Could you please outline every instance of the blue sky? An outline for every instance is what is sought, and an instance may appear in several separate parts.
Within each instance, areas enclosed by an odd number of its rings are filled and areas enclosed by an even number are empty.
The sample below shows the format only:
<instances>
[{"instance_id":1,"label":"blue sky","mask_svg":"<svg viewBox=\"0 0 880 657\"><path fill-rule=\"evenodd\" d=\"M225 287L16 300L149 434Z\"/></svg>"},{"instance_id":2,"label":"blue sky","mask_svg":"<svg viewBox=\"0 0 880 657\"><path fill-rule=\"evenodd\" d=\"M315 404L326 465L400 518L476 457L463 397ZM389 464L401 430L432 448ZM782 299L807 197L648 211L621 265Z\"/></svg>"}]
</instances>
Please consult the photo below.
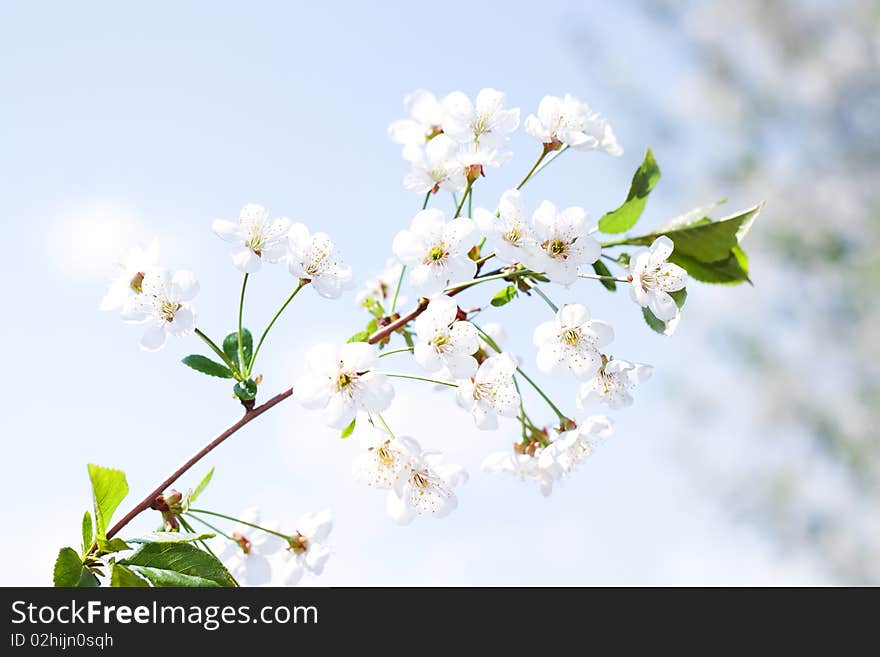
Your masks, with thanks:
<instances>
[{"instance_id":1,"label":"blue sky","mask_svg":"<svg viewBox=\"0 0 880 657\"><path fill-rule=\"evenodd\" d=\"M402 97L413 88L474 93L485 85L504 90L526 116L545 93L580 95L609 118L626 152L622 158L572 152L528 186L529 207L548 197L561 206L582 205L596 218L624 198L632 171L655 139L654 124L626 105L631 78L599 68L576 38L578 25L605 25L606 40L630 44L645 85L663 94L664 80L686 64L673 43L660 42L634 14L604 2L535 3L444 3L442 8L411 3L378 7L351 3L150 3L5 3L0 11L0 194L5 202L3 275L8 319L2 327L7 380L0 426L5 456L0 467L7 517L19 537L0 546L20 563L0 584L47 583L57 547L75 542L82 513L88 506L87 461L126 470L134 500L239 413L225 383L199 377L177 362L200 347L194 339L173 342L157 355L138 351L139 330L97 310L105 264L129 242L158 236L167 266L194 269L200 278L199 325L217 337L234 327L239 280L224 244L210 233L211 219L235 216L240 206L254 201L332 235L361 281L382 268L394 234L408 223L422 200L400 186L406 167L385 133L388 122L402 116ZM481 456L509 445L515 424L497 433L478 433L449 397L408 385L397 386L399 402L388 415L396 427L468 466L473 478L460 492L460 508L446 520L420 519L407 528L394 527L384 513L382 496L352 483L349 469L357 449L293 402L251 425L180 485L192 486L210 464L218 471L203 504L229 513L256 503L284 523L327 505L337 514L332 560L319 584L599 584L822 581L822 573L811 565L781 558L760 537L724 518L710 501L698 498L675 453L675 380L693 375L701 354L696 348L701 302L717 294L747 304L749 290L691 289L687 318L673 340L650 334L625 292L612 296L594 284L556 294L557 301L581 301L616 327L616 349L625 357L659 367L633 408L616 414L616 437L547 500L530 486L479 473ZM351 294L333 303L304 293L266 344L264 393L282 390L300 373L303 351L321 339L344 339L363 324ZM650 225L730 192L688 187L696 151L656 153L665 173L644 220ZM254 330L265 324L292 285L286 271L277 267L263 270L253 281L246 309ZM480 184L474 203L490 205L531 166L536 144L519 131L512 162ZM529 300L492 318L507 325L511 347L528 363L533 357L529 333L546 308ZM547 386L571 410L575 382L559 378ZM445 409L440 422L423 423L437 405Z\"/></svg>"}]
</instances>

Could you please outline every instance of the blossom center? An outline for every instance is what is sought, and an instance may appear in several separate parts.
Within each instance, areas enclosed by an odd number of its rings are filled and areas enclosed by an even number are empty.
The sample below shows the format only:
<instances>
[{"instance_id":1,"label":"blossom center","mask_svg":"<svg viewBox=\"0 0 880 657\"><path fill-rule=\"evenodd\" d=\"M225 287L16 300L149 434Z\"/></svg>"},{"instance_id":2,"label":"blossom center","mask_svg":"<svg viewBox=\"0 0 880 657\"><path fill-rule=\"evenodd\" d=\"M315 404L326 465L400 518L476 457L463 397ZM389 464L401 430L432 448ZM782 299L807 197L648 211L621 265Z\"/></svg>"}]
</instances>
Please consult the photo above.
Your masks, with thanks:
<instances>
[{"instance_id":1,"label":"blossom center","mask_svg":"<svg viewBox=\"0 0 880 657\"><path fill-rule=\"evenodd\" d=\"M508 242L516 246L522 238L523 233L520 226L518 225L511 226L509 230L502 237Z\"/></svg>"},{"instance_id":2,"label":"blossom center","mask_svg":"<svg viewBox=\"0 0 880 657\"><path fill-rule=\"evenodd\" d=\"M144 272L137 272L132 278L130 282L130 289L137 294L141 294L144 288L142 287L145 276Z\"/></svg>"},{"instance_id":3,"label":"blossom center","mask_svg":"<svg viewBox=\"0 0 880 657\"><path fill-rule=\"evenodd\" d=\"M447 257L448 253L443 243L441 243L431 247L423 264L439 264Z\"/></svg>"},{"instance_id":4,"label":"blossom center","mask_svg":"<svg viewBox=\"0 0 880 657\"><path fill-rule=\"evenodd\" d=\"M445 331L441 331L432 338L431 341L432 346L438 351L442 351L446 350L446 348L451 346L451 337L449 333Z\"/></svg>"},{"instance_id":5,"label":"blossom center","mask_svg":"<svg viewBox=\"0 0 880 657\"><path fill-rule=\"evenodd\" d=\"M568 253L570 247L570 243L559 238L553 238L555 239L548 240L542 243L542 248L547 252L550 257L556 258L567 259Z\"/></svg>"},{"instance_id":6,"label":"blossom center","mask_svg":"<svg viewBox=\"0 0 880 657\"><path fill-rule=\"evenodd\" d=\"M160 305L159 312L160 316L167 322L173 322L176 312L183 306L179 303L175 303L169 300L162 300Z\"/></svg>"},{"instance_id":7,"label":"blossom center","mask_svg":"<svg viewBox=\"0 0 880 657\"><path fill-rule=\"evenodd\" d=\"M348 372L340 372L337 377L336 385L337 391L341 392L353 385L358 375Z\"/></svg>"},{"instance_id":8,"label":"blossom center","mask_svg":"<svg viewBox=\"0 0 880 657\"><path fill-rule=\"evenodd\" d=\"M289 540L289 550L295 554L300 554L306 552L309 547L309 540L298 531L297 535Z\"/></svg>"},{"instance_id":9,"label":"blossom center","mask_svg":"<svg viewBox=\"0 0 880 657\"><path fill-rule=\"evenodd\" d=\"M564 330L561 336L561 340L566 344L570 346L576 346L579 342L581 337L579 329L575 328L569 328Z\"/></svg>"}]
</instances>

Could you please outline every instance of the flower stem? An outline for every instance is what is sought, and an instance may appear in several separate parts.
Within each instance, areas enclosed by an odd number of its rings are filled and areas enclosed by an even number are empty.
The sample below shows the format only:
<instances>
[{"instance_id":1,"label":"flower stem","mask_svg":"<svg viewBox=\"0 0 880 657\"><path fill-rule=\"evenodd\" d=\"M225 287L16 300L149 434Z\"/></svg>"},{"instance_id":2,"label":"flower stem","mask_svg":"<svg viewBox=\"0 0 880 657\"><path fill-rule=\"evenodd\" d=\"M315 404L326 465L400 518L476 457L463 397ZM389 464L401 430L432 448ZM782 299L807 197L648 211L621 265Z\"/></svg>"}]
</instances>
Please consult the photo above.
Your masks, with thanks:
<instances>
[{"instance_id":1,"label":"flower stem","mask_svg":"<svg viewBox=\"0 0 880 657\"><path fill-rule=\"evenodd\" d=\"M386 351L381 352L378 356L378 358L382 358L391 355L399 353L409 352L413 352L413 348L409 347L402 348Z\"/></svg>"},{"instance_id":2,"label":"flower stem","mask_svg":"<svg viewBox=\"0 0 880 657\"><path fill-rule=\"evenodd\" d=\"M380 422L382 426L391 438L395 438L395 435L389 426L380 413L375 413Z\"/></svg>"},{"instance_id":3,"label":"flower stem","mask_svg":"<svg viewBox=\"0 0 880 657\"><path fill-rule=\"evenodd\" d=\"M558 306L541 290L539 285L534 285L531 289L537 293L548 305L554 312L558 312Z\"/></svg>"},{"instance_id":4,"label":"flower stem","mask_svg":"<svg viewBox=\"0 0 880 657\"><path fill-rule=\"evenodd\" d=\"M533 387L556 414L560 422L566 420L567 418L544 392L523 370L517 367L517 372Z\"/></svg>"},{"instance_id":5,"label":"flower stem","mask_svg":"<svg viewBox=\"0 0 880 657\"><path fill-rule=\"evenodd\" d=\"M258 354L263 343L270 330L289 304L303 287L308 283L308 279L300 279L298 285L292 292L276 313L262 334L259 340L256 348L253 353L245 375L249 376L252 370Z\"/></svg>"},{"instance_id":6,"label":"flower stem","mask_svg":"<svg viewBox=\"0 0 880 657\"><path fill-rule=\"evenodd\" d=\"M396 286L394 294L392 300L392 302L389 313L393 315L396 309L397 304L399 295L404 277L407 268L406 265L402 265L401 270Z\"/></svg>"},{"instance_id":7,"label":"flower stem","mask_svg":"<svg viewBox=\"0 0 880 657\"><path fill-rule=\"evenodd\" d=\"M460 291L481 283L489 281L514 277L521 276L532 273L530 270L524 269L507 271L488 275L483 277L479 277L465 283L449 287L444 290L444 292L448 293L452 291Z\"/></svg>"},{"instance_id":8,"label":"flower stem","mask_svg":"<svg viewBox=\"0 0 880 657\"><path fill-rule=\"evenodd\" d=\"M466 199L467 199L471 192L472 186L472 182L468 181L462 197L460 202L459 202L455 213L454 218L459 218L460 214Z\"/></svg>"},{"instance_id":9,"label":"flower stem","mask_svg":"<svg viewBox=\"0 0 880 657\"><path fill-rule=\"evenodd\" d=\"M235 541L230 535L203 519L195 515L190 514L189 517L198 522L202 524L212 531L225 538L231 541ZM180 518L182 525L184 521Z\"/></svg>"},{"instance_id":10,"label":"flower stem","mask_svg":"<svg viewBox=\"0 0 880 657\"><path fill-rule=\"evenodd\" d=\"M395 378L401 378L422 381L453 387L458 387L458 384L453 382L443 381L435 379L413 375L398 373L385 373L385 376Z\"/></svg>"},{"instance_id":11,"label":"flower stem","mask_svg":"<svg viewBox=\"0 0 880 657\"><path fill-rule=\"evenodd\" d=\"M289 541L292 537L288 535L261 526L256 524L241 520L237 518L220 513L211 511L190 508L188 511L189 515L196 514L203 514L217 517L225 519L229 521L237 523L251 527L269 534L274 535Z\"/></svg>"},{"instance_id":12,"label":"flower stem","mask_svg":"<svg viewBox=\"0 0 880 657\"><path fill-rule=\"evenodd\" d=\"M237 368L234 364L222 350L204 333L200 329L196 328L194 331L196 335L200 337L229 368L233 373L235 380L241 380L241 376Z\"/></svg>"},{"instance_id":13,"label":"flower stem","mask_svg":"<svg viewBox=\"0 0 880 657\"><path fill-rule=\"evenodd\" d=\"M612 281L624 283L628 283L632 281L628 280L630 279L611 276L603 275L596 275L579 273L578 276L580 278L597 280L604 281Z\"/></svg>"},{"instance_id":14,"label":"flower stem","mask_svg":"<svg viewBox=\"0 0 880 657\"><path fill-rule=\"evenodd\" d=\"M422 206L422 210L426 209L428 205L432 193L430 190L426 195Z\"/></svg>"},{"instance_id":15,"label":"flower stem","mask_svg":"<svg viewBox=\"0 0 880 657\"><path fill-rule=\"evenodd\" d=\"M240 297L240 300L238 316L238 330L237 334L238 342L238 358L240 367L239 368L243 376L247 375L247 369L244 361L243 348L242 323L244 301L246 289L249 277L249 273L245 273L244 275Z\"/></svg>"},{"instance_id":16,"label":"flower stem","mask_svg":"<svg viewBox=\"0 0 880 657\"><path fill-rule=\"evenodd\" d=\"M520 183L516 187L517 190L521 189L532 176L536 171L541 163L550 151L544 146L541 153L532 167Z\"/></svg>"}]
</instances>

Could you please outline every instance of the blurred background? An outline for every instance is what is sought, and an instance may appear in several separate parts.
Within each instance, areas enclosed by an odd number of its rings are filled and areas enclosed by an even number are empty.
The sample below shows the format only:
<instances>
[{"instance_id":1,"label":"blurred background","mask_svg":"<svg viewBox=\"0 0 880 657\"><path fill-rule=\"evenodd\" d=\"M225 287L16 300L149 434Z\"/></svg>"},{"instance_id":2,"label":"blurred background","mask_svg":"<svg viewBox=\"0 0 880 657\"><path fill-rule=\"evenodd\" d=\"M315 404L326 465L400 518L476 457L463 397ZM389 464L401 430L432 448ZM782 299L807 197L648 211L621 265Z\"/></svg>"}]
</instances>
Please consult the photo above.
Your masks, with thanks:
<instances>
[{"instance_id":1,"label":"blurred background","mask_svg":"<svg viewBox=\"0 0 880 657\"><path fill-rule=\"evenodd\" d=\"M196 270L203 288L196 302L201 328L218 339L234 327L240 281L225 244L209 232L212 218L234 218L241 205L254 201L332 235L361 282L382 270L393 237L422 203L399 184L407 169L384 130L403 114L402 97L415 88L475 93L484 85L501 89L526 116L545 94L574 93L609 118L625 151L622 158L571 152L525 188L526 202L584 206L595 218L620 204L646 147L652 147L663 172L638 229L646 231L687 210L727 197L717 217L766 199L767 207L745 242L755 285L730 288L691 283L683 320L672 338L651 333L625 291L613 295L588 280L555 297L558 302L581 301L616 327L615 355L657 366L631 408L614 413L616 436L545 500L533 486L480 473L481 458L512 443L518 425L480 433L449 396L402 380L388 418L393 427L467 466L473 478L459 490L459 508L448 518L395 527L384 513L384 495L353 483L349 470L358 448L291 401L250 425L178 484L192 488L212 464L218 470L201 504L231 514L254 504L289 527L305 512L330 506L337 516L325 575L306 584L863 584L880 582L880 355L874 287L880 283L878 161L880 9L875 1L546 2L444 3L443 8L406 3L356 7L348 3L151 3L149 7L113 3L5 2L0 9L0 194L3 200L3 361L8 369L0 419L0 476L8 535L0 549L6 563L0 585L48 584L58 547L76 544L82 512L90 505L86 462L125 469L134 501L240 413L226 382L199 376L177 362L201 348L195 339L171 341L159 354L138 351L139 330L97 310L110 264L128 244L159 237L166 266ZM351 293L334 302L302 294L267 341L261 366L264 396L288 387L301 370L302 353L319 340L344 340L366 321ZM509 346L534 371L531 330L548 311L536 298L485 314L506 326ZM288 293L293 281L282 267L267 267L250 284L246 324L259 331ZM494 206L500 193L520 179L538 152L522 130L513 138L514 159L475 189L475 205ZM572 412L575 382L564 378L545 380L550 394ZM486 284L467 297L481 306L495 290ZM141 517L138 527L152 527L158 518Z\"/></svg>"}]
</instances>

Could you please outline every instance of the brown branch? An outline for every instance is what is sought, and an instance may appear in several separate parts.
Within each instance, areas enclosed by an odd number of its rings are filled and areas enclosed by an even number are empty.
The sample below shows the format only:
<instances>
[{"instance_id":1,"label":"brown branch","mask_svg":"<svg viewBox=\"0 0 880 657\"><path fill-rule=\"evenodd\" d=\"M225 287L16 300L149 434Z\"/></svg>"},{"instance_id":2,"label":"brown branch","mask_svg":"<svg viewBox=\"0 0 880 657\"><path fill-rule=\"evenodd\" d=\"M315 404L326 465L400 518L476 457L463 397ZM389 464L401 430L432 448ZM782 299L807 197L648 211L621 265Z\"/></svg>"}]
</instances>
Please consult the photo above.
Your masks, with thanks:
<instances>
[{"instance_id":1,"label":"brown branch","mask_svg":"<svg viewBox=\"0 0 880 657\"><path fill-rule=\"evenodd\" d=\"M107 532L108 539L113 537L133 519L138 515L149 508L159 495L210 452L243 427L293 394L294 389L290 388L276 395L262 404L246 411L240 419L204 446L146 496Z\"/></svg>"}]
</instances>

